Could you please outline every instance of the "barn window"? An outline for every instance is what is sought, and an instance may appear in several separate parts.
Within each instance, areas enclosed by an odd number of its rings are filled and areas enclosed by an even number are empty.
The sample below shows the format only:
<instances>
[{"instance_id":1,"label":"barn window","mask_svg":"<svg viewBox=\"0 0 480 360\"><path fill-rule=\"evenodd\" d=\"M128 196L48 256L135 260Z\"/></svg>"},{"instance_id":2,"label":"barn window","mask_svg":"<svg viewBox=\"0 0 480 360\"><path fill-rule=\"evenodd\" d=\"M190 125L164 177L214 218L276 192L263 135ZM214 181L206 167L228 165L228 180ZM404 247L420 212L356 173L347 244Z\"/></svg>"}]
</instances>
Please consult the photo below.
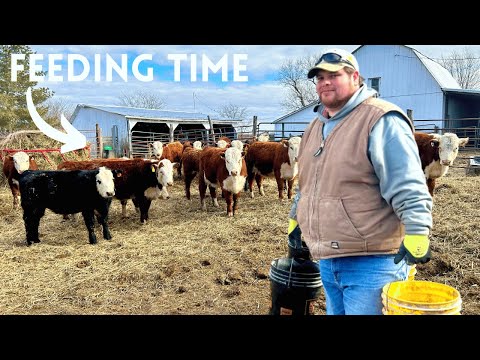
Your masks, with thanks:
<instances>
[{"instance_id":1,"label":"barn window","mask_svg":"<svg viewBox=\"0 0 480 360\"><path fill-rule=\"evenodd\" d=\"M369 78L368 81L368 86L372 89L376 90L378 94L379 97L380 95L380 77L376 77L378 78Z\"/></svg>"}]
</instances>

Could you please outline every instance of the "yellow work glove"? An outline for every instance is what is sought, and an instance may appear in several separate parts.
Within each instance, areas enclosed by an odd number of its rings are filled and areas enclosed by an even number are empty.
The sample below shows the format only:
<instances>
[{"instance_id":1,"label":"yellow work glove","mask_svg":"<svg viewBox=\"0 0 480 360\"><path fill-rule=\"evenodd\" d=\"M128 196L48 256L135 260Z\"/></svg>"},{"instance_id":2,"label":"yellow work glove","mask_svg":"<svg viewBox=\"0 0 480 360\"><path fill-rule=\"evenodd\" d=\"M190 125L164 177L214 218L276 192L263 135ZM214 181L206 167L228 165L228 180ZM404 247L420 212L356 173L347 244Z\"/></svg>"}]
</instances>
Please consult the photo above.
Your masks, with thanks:
<instances>
[{"instance_id":1,"label":"yellow work glove","mask_svg":"<svg viewBox=\"0 0 480 360\"><path fill-rule=\"evenodd\" d=\"M394 259L394 263L397 264L406 256L406 260L408 265L428 262L431 258L431 254L430 249L428 235L410 235L406 234L397 254Z\"/></svg>"}]
</instances>

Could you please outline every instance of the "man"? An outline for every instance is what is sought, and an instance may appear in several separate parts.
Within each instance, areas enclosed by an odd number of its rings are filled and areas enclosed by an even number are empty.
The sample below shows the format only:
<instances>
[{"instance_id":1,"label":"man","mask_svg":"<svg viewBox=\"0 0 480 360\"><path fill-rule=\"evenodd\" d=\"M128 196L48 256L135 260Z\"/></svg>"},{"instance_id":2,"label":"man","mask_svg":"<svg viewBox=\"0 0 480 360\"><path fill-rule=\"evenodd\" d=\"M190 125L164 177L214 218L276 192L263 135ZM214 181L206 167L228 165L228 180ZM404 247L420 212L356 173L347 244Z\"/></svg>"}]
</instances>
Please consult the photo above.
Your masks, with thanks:
<instances>
[{"instance_id":1,"label":"man","mask_svg":"<svg viewBox=\"0 0 480 360\"><path fill-rule=\"evenodd\" d=\"M376 98L375 91L367 88L360 77L358 62L352 54L342 49L332 49L325 52L314 67L308 73L308 78L313 78L321 105L316 106L317 117L309 124L303 136L299 152L299 186L290 212L289 235L298 226L310 251L313 259L319 259L319 266L325 292L327 314L382 314L381 290L386 283L407 279L409 265L426 262L430 259L429 236L432 225L432 199L428 191L413 133L413 124L400 108L386 101Z\"/></svg>"}]
</instances>

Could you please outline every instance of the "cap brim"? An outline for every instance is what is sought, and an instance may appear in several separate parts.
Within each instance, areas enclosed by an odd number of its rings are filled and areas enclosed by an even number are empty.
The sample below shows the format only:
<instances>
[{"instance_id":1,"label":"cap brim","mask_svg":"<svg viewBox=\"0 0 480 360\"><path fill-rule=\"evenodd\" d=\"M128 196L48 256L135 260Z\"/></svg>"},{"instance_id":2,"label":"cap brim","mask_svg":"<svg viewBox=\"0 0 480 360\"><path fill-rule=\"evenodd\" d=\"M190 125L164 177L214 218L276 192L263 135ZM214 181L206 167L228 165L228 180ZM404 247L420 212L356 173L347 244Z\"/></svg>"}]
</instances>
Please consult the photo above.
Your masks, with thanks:
<instances>
[{"instance_id":1,"label":"cap brim","mask_svg":"<svg viewBox=\"0 0 480 360\"><path fill-rule=\"evenodd\" d=\"M348 64L344 63L333 64L331 63L324 62L317 65L308 72L308 78L313 78L317 74L319 70L323 70L331 72L336 72L344 68L345 67L347 67L354 68Z\"/></svg>"}]
</instances>

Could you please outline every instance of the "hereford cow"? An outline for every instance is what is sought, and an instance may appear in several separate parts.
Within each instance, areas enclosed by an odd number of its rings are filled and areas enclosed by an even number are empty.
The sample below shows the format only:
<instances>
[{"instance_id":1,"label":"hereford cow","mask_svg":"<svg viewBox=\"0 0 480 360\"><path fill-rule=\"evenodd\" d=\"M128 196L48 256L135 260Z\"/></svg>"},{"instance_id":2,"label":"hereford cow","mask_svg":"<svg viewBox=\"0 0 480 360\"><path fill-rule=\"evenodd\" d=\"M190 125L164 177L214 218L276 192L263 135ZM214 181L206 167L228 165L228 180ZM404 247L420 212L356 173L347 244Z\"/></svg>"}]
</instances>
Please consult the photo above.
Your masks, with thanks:
<instances>
[{"instance_id":1,"label":"hereford cow","mask_svg":"<svg viewBox=\"0 0 480 360\"><path fill-rule=\"evenodd\" d=\"M266 142L270 140L270 137L268 132L263 132L265 133L260 134L257 139L257 141L264 142Z\"/></svg>"},{"instance_id":2,"label":"hereford cow","mask_svg":"<svg viewBox=\"0 0 480 360\"><path fill-rule=\"evenodd\" d=\"M57 168L70 170L83 169L96 169L102 166L106 166L112 170L122 170L122 176L115 179L116 191L115 197L122 203L122 215L126 218L126 202L131 198L135 205L139 210L141 223L145 223L148 219L148 213L152 200L156 199L160 197L163 186L158 178L159 174L158 170L159 166L159 162L155 160L143 159L97 159L86 161L65 161L60 163Z\"/></svg>"},{"instance_id":3,"label":"hereford cow","mask_svg":"<svg viewBox=\"0 0 480 360\"><path fill-rule=\"evenodd\" d=\"M282 140L281 142L257 141L250 145L246 154L246 160L248 176L248 187L252 198L254 197L253 186L253 182L255 179L260 193L264 196L264 191L262 182L264 177L274 175L277 183L278 192L280 200L284 198L283 194L285 185L284 180L288 185L288 189L287 193L288 199L291 199L292 195L294 181L298 173L298 153L301 137L293 137L288 140Z\"/></svg>"},{"instance_id":4,"label":"hereford cow","mask_svg":"<svg viewBox=\"0 0 480 360\"><path fill-rule=\"evenodd\" d=\"M178 163L179 165L177 169L177 173L180 178L181 176L181 159L183 151L183 144L178 141L174 141L176 142L169 143L163 146L163 153L160 159L167 159L171 161L173 163Z\"/></svg>"},{"instance_id":5,"label":"hereford cow","mask_svg":"<svg viewBox=\"0 0 480 360\"><path fill-rule=\"evenodd\" d=\"M102 225L104 238L108 240L112 238L108 226L108 213L112 198L115 194L114 176L121 176L121 172L102 168L95 170L49 171L26 171L21 174L19 180L19 185L21 196L21 205L23 209L23 217L25 225L27 245L40 242L38 232L40 221L47 208L58 214L71 214L81 212L83 216L89 235L90 244L97 243L94 227L94 214L96 213L98 222Z\"/></svg>"},{"instance_id":6,"label":"hereford cow","mask_svg":"<svg viewBox=\"0 0 480 360\"><path fill-rule=\"evenodd\" d=\"M18 205L18 198L20 194L18 182L19 175L28 170L38 170L38 167L33 156L30 156L24 152L22 151L16 153L12 156L8 155L4 158L3 168L3 172L7 180L11 190L13 198L13 206L15 209Z\"/></svg>"},{"instance_id":7,"label":"hereford cow","mask_svg":"<svg viewBox=\"0 0 480 360\"><path fill-rule=\"evenodd\" d=\"M206 210L206 204L205 199L207 186L209 187L211 196L214 206L218 207L218 205L216 189L219 185L227 204L227 216L233 216L238 206L238 199L245 183L247 174L245 161L242 152L235 147L230 147L225 150L217 147L206 147L200 152L199 169L199 190L202 210Z\"/></svg>"},{"instance_id":8,"label":"hereford cow","mask_svg":"<svg viewBox=\"0 0 480 360\"><path fill-rule=\"evenodd\" d=\"M193 148L198 150L202 150L202 142L198 140L193 143Z\"/></svg>"},{"instance_id":9,"label":"hereford cow","mask_svg":"<svg viewBox=\"0 0 480 360\"><path fill-rule=\"evenodd\" d=\"M415 132L414 136L418 147L422 166L426 179L427 186L432 197L435 186L435 180L440 177L444 176L448 171L449 168L453 163L458 154L459 146L465 147L469 140L469 138L458 138L456 134L452 133L444 133L443 135L435 134L428 134L420 132Z\"/></svg>"},{"instance_id":10,"label":"hereford cow","mask_svg":"<svg viewBox=\"0 0 480 360\"><path fill-rule=\"evenodd\" d=\"M156 141L152 143L149 143L148 148L149 146L149 155L151 150L153 153L153 157L160 160L163 154L163 148L164 146L162 142L160 141ZM152 157L150 154L149 157Z\"/></svg>"},{"instance_id":11,"label":"hereford cow","mask_svg":"<svg viewBox=\"0 0 480 360\"><path fill-rule=\"evenodd\" d=\"M169 199L169 194L167 190L167 186L173 186L173 169L178 167L180 163L173 163L168 159L163 159L159 161L157 169L157 176L158 182L161 186L161 190L160 195L163 199Z\"/></svg>"}]
</instances>

